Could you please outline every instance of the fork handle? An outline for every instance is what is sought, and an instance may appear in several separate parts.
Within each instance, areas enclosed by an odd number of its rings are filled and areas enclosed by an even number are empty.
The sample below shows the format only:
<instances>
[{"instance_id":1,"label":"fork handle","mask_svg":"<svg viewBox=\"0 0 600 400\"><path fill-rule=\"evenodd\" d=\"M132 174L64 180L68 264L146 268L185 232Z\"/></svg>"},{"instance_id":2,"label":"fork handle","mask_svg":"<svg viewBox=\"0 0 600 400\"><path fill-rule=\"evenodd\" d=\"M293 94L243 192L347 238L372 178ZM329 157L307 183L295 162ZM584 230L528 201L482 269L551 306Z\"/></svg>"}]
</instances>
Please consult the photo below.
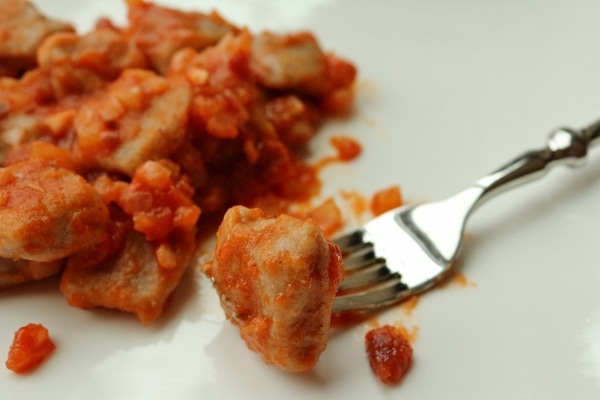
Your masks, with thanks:
<instances>
[{"instance_id":1,"label":"fork handle","mask_svg":"<svg viewBox=\"0 0 600 400\"><path fill-rule=\"evenodd\" d=\"M545 148L527 152L516 158L495 171L479 179L475 184L483 190L477 202L495 192L526 180L537 178L544 174L550 166L560 162L572 167L581 165L584 161L589 148L600 136L600 120L585 128L578 130L567 128L559 128L552 132Z\"/></svg>"}]
</instances>

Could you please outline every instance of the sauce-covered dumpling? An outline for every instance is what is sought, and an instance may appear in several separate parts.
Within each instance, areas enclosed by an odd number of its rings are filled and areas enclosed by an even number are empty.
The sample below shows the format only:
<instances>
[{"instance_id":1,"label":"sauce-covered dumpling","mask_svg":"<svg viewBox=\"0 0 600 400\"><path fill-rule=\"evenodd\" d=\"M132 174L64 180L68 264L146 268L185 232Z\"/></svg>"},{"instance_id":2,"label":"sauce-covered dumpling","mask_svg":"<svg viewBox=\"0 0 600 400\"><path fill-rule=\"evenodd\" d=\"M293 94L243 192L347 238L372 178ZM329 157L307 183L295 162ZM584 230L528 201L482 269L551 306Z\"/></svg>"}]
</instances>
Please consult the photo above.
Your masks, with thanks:
<instances>
[{"instance_id":1,"label":"sauce-covered dumpling","mask_svg":"<svg viewBox=\"0 0 600 400\"><path fill-rule=\"evenodd\" d=\"M261 210L235 206L227 212L217 234L217 242L213 260L205 265L205 270L212 278L227 317L232 323L240 328L241 335L250 349L259 353L266 363L274 365L288 371L306 371L312 369L325 349L329 334L332 302L342 277L341 254L339 248L326 238L319 227L311 220L303 220L286 215L267 217Z\"/></svg>"}]
</instances>

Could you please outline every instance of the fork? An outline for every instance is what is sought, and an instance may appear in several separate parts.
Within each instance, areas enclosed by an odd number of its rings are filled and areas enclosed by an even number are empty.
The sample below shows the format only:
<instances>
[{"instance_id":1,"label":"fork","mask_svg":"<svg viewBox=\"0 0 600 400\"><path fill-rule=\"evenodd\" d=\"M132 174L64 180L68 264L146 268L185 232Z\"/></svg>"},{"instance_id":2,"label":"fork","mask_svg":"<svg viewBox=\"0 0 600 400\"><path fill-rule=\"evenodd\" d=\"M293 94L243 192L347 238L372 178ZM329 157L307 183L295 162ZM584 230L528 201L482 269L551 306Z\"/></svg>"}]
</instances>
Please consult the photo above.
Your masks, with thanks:
<instances>
[{"instance_id":1,"label":"fork","mask_svg":"<svg viewBox=\"0 0 600 400\"><path fill-rule=\"evenodd\" d=\"M337 314L346 312L371 310L395 304L429 289L446 277L458 258L462 245L466 222L473 210L492 195L515 185L544 175L551 166L559 163L574 167L582 165L592 143L600 136L600 120L582 129L558 128L551 133L545 148L526 152L500 168L478 180L472 185L445 200L417 205L403 206L389 211L373 219L357 230L333 239L342 250L345 275L333 303L332 313Z\"/></svg>"}]
</instances>

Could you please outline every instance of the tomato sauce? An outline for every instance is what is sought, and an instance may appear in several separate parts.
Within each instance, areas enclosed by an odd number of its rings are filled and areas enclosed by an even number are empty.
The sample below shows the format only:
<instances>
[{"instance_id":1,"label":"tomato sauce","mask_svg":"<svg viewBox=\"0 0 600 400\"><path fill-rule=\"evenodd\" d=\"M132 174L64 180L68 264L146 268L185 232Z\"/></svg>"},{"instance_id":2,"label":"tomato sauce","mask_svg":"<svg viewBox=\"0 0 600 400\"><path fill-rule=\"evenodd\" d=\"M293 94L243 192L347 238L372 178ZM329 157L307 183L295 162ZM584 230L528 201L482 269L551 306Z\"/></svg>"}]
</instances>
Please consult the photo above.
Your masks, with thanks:
<instances>
[{"instance_id":1,"label":"tomato sauce","mask_svg":"<svg viewBox=\"0 0 600 400\"><path fill-rule=\"evenodd\" d=\"M350 161L356 158L360 155L362 151L362 147L358 141L349 137L343 136L333 136L330 140L331 144L337 149L339 159L342 161Z\"/></svg>"},{"instance_id":2,"label":"tomato sauce","mask_svg":"<svg viewBox=\"0 0 600 400\"><path fill-rule=\"evenodd\" d=\"M15 334L13 342L8 354L8 358L6 362L6 367L16 373L25 373L31 371L40 365L55 349L55 345L49 336L49 332L43 325L31 323L20 328Z\"/></svg>"},{"instance_id":3,"label":"tomato sauce","mask_svg":"<svg viewBox=\"0 0 600 400\"><path fill-rule=\"evenodd\" d=\"M409 370L412 364L413 350L409 340L406 338L401 329L388 325L370 330L365 336L365 341L366 351L371 368L383 384L395 384L399 383Z\"/></svg>"},{"instance_id":4,"label":"tomato sauce","mask_svg":"<svg viewBox=\"0 0 600 400\"><path fill-rule=\"evenodd\" d=\"M361 217L368 209L368 201L366 197L359 193L355 191L342 191L341 195L344 200L347 201L354 216L357 218Z\"/></svg>"},{"instance_id":5,"label":"tomato sauce","mask_svg":"<svg viewBox=\"0 0 600 400\"><path fill-rule=\"evenodd\" d=\"M400 207L403 203L401 192L399 186L393 186L386 188L379 191L374 194L371 201L370 206L371 211L375 216L380 215L396 207Z\"/></svg>"},{"instance_id":6,"label":"tomato sauce","mask_svg":"<svg viewBox=\"0 0 600 400\"><path fill-rule=\"evenodd\" d=\"M317 170L320 170L326 166L338 162L349 162L359 157L362 152L362 145L355 139L347 136L339 135L330 137L330 144L336 149L336 153L337 154L325 157L318 162L315 166Z\"/></svg>"}]
</instances>

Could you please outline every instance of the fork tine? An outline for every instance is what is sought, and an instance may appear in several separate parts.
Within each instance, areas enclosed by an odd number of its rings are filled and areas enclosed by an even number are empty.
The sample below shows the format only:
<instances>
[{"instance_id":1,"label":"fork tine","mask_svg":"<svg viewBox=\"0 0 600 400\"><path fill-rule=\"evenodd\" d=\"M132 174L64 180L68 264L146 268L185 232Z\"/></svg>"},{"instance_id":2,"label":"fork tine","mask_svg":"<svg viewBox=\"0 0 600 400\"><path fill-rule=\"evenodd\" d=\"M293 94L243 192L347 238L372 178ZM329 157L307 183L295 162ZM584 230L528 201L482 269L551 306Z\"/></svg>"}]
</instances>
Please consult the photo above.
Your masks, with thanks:
<instances>
[{"instance_id":1,"label":"fork tine","mask_svg":"<svg viewBox=\"0 0 600 400\"><path fill-rule=\"evenodd\" d=\"M344 268L346 273L351 273L357 270L370 266L374 264L379 264L385 261L381 258L376 256L373 246L369 244L362 248L357 251L350 253L344 257Z\"/></svg>"},{"instance_id":2,"label":"fork tine","mask_svg":"<svg viewBox=\"0 0 600 400\"><path fill-rule=\"evenodd\" d=\"M344 278L339 287L338 292L341 293L354 290L365 287L369 288L383 283L387 280L394 279L398 279L396 274L391 272L383 260L377 262L360 269L348 273Z\"/></svg>"},{"instance_id":3,"label":"fork tine","mask_svg":"<svg viewBox=\"0 0 600 400\"><path fill-rule=\"evenodd\" d=\"M354 311L374 309L380 308L384 306L393 304L412 296L412 291L401 280L399 274L393 273L384 283L379 285L372 289L363 291L352 292L348 294L341 294L335 297L333 302L332 313L337 314L349 311Z\"/></svg>"},{"instance_id":4,"label":"fork tine","mask_svg":"<svg viewBox=\"0 0 600 400\"><path fill-rule=\"evenodd\" d=\"M343 254L348 254L367 245L364 241L364 230L359 229L337 237L333 239L334 243L339 246Z\"/></svg>"},{"instance_id":5,"label":"fork tine","mask_svg":"<svg viewBox=\"0 0 600 400\"><path fill-rule=\"evenodd\" d=\"M412 232L413 226L402 218L405 214L412 215L416 207L405 207L389 211L371 220L360 229L332 240L342 249L345 276L334 300L332 313L338 313L375 309L400 302L431 287L448 269L449 264L433 258L427 246Z\"/></svg>"}]
</instances>

